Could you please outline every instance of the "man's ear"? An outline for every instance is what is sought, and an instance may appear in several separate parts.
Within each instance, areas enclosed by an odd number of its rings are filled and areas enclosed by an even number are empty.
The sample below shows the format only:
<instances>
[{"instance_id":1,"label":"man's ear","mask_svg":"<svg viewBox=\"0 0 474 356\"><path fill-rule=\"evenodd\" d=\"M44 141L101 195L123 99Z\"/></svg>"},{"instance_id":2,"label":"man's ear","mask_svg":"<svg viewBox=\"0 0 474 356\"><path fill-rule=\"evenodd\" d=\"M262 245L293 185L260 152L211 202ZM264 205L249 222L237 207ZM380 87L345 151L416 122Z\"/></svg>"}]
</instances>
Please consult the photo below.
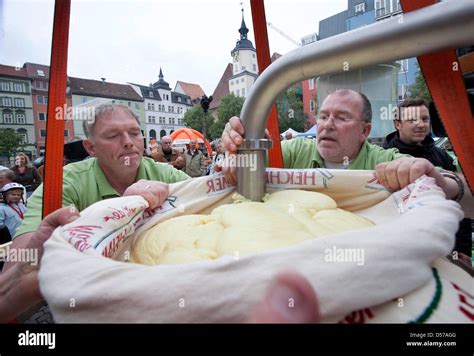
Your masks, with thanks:
<instances>
[{"instance_id":1,"label":"man's ear","mask_svg":"<svg viewBox=\"0 0 474 356\"><path fill-rule=\"evenodd\" d=\"M397 131L399 131L401 128L401 121L399 120L394 120L394 126Z\"/></svg>"},{"instance_id":2,"label":"man's ear","mask_svg":"<svg viewBox=\"0 0 474 356\"><path fill-rule=\"evenodd\" d=\"M362 137L363 137L362 142L366 140L368 137L371 131L371 123L365 123L364 128L363 126Z\"/></svg>"},{"instance_id":3,"label":"man's ear","mask_svg":"<svg viewBox=\"0 0 474 356\"><path fill-rule=\"evenodd\" d=\"M95 157L95 149L93 144L90 140L86 139L84 139L83 142L83 146L84 148L88 153L91 157Z\"/></svg>"}]
</instances>

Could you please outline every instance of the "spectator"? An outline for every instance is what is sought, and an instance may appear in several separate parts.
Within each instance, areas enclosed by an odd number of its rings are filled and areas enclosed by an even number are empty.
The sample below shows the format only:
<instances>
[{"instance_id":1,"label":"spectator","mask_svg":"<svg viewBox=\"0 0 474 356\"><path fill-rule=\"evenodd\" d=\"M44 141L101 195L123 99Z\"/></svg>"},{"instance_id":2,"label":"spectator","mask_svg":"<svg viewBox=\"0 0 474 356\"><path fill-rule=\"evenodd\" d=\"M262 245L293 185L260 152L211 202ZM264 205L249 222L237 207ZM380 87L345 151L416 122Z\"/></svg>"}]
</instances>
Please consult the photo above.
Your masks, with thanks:
<instances>
[{"instance_id":1,"label":"spectator","mask_svg":"<svg viewBox=\"0 0 474 356\"><path fill-rule=\"evenodd\" d=\"M24 187L17 183L12 182L4 185L1 189L2 201L0 204L0 229L8 229L9 236L14 236L17 228L21 225L26 209L23 198L24 192ZM9 241L0 241L1 244Z\"/></svg>"},{"instance_id":2,"label":"spectator","mask_svg":"<svg viewBox=\"0 0 474 356\"><path fill-rule=\"evenodd\" d=\"M285 135L285 139L288 140L290 140L294 137L293 136L291 132L287 132Z\"/></svg>"},{"instance_id":3,"label":"spectator","mask_svg":"<svg viewBox=\"0 0 474 356\"><path fill-rule=\"evenodd\" d=\"M162 137L161 145L157 145L156 149L152 150L150 156L152 158L156 161L159 162L169 163L171 165L175 168L180 170L184 168L185 164L184 158L180 152L176 149L172 147L172 142L171 137L167 136Z\"/></svg>"},{"instance_id":4,"label":"spectator","mask_svg":"<svg viewBox=\"0 0 474 356\"><path fill-rule=\"evenodd\" d=\"M203 154L200 150L196 148L197 141L195 138L191 138L189 145L189 149L184 153L185 161L185 173L191 177L198 177L203 176L206 172L205 159Z\"/></svg>"},{"instance_id":5,"label":"spectator","mask_svg":"<svg viewBox=\"0 0 474 356\"><path fill-rule=\"evenodd\" d=\"M37 170L31 163L27 155L21 152L16 155L15 161L15 165L11 169L15 174L15 178L14 182L21 184L25 187L27 194L27 199L33 192L37 187L41 184L42 180Z\"/></svg>"},{"instance_id":6,"label":"spectator","mask_svg":"<svg viewBox=\"0 0 474 356\"><path fill-rule=\"evenodd\" d=\"M222 164L225 158L224 150L223 145L221 140L218 140L216 144L216 151L214 157L213 156L211 167L210 174L214 174L216 172L220 171L220 167Z\"/></svg>"},{"instance_id":7,"label":"spectator","mask_svg":"<svg viewBox=\"0 0 474 356\"><path fill-rule=\"evenodd\" d=\"M15 173L11 170L7 168L0 170L0 190L5 184L13 182L15 179Z\"/></svg>"},{"instance_id":8,"label":"spectator","mask_svg":"<svg viewBox=\"0 0 474 356\"><path fill-rule=\"evenodd\" d=\"M394 120L395 131L391 133L387 136L383 145L384 148L397 148L401 153L408 154L414 157L418 157L427 159L434 165L452 171L456 170L451 157L443 149L436 147L430 133L430 119L428 105L423 99L407 99L401 103L395 113Z\"/></svg>"}]
</instances>

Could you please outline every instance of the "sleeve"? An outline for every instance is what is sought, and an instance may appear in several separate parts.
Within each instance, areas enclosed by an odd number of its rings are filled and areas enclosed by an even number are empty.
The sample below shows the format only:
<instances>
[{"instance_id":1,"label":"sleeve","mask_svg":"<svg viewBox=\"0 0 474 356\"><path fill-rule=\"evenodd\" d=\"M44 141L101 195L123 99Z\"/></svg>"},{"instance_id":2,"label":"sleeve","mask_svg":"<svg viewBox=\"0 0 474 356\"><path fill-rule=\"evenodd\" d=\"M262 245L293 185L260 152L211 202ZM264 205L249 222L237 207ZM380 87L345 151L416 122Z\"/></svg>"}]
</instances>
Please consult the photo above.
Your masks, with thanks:
<instances>
[{"instance_id":1,"label":"sleeve","mask_svg":"<svg viewBox=\"0 0 474 356\"><path fill-rule=\"evenodd\" d=\"M0 207L0 229L4 228L5 226L5 213L3 205L1 206Z\"/></svg>"},{"instance_id":2,"label":"sleeve","mask_svg":"<svg viewBox=\"0 0 474 356\"><path fill-rule=\"evenodd\" d=\"M33 184L32 184L35 189L42 183L42 179L38 171L35 167L32 167L33 182Z\"/></svg>"}]
</instances>

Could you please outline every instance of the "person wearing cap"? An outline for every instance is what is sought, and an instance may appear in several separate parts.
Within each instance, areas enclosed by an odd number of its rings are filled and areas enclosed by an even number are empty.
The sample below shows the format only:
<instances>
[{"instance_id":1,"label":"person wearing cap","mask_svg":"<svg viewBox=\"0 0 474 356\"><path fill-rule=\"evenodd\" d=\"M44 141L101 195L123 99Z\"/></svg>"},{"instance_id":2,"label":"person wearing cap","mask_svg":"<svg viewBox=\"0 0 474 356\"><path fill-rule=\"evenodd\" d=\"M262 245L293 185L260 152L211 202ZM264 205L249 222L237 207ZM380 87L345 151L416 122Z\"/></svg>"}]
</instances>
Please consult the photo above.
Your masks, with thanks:
<instances>
[{"instance_id":1,"label":"person wearing cap","mask_svg":"<svg viewBox=\"0 0 474 356\"><path fill-rule=\"evenodd\" d=\"M8 183L2 187L0 191L2 195L2 201L0 204L0 229L7 229L10 236L14 235L17 228L21 225L24 218L24 214L27 210L23 199L25 188L20 184L12 182L13 183ZM1 244L9 241L0 241Z\"/></svg>"}]
</instances>

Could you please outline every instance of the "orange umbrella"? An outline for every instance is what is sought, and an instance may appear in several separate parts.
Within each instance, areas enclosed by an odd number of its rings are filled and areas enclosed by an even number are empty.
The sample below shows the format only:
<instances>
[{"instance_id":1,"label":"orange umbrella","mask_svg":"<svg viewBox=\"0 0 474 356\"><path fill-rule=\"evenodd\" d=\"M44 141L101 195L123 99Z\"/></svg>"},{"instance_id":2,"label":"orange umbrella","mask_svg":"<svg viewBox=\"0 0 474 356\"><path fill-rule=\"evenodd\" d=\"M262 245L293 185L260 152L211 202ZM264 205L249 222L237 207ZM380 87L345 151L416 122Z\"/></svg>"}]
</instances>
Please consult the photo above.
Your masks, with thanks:
<instances>
[{"instance_id":1,"label":"orange umbrella","mask_svg":"<svg viewBox=\"0 0 474 356\"><path fill-rule=\"evenodd\" d=\"M185 144L189 144L190 139L194 138L197 142L197 146L199 147L200 142L204 143L207 149L210 158L212 155L212 150L208 141L204 138L203 134L198 131L191 128L180 128L173 132L170 136L173 142L173 144L178 143Z\"/></svg>"}]
</instances>

